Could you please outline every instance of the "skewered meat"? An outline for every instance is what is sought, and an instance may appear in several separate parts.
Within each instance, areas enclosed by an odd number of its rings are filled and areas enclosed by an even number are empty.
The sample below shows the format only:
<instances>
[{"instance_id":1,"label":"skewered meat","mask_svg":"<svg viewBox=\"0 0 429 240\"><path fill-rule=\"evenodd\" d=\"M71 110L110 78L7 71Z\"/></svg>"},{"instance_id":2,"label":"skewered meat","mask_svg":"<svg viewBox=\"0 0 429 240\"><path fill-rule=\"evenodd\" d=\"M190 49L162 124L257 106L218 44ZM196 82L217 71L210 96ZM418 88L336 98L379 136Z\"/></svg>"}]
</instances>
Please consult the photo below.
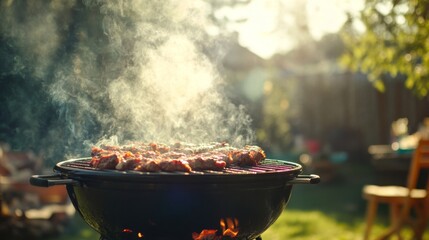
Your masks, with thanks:
<instances>
[{"instance_id":1,"label":"skewered meat","mask_svg":"<svg viewBox=\"0 0 429 240\"><path fill-rule=\"evenodd\" d=\"M237 148L231 147L226 143L213 143L204 145L200 145L181 143L176 143L170 146L169 145L152 143L147 144L143 143L135 143L135 144L123 146L107 146L93 147L91 153L92 159L90 163L93 167L101 169L114 169L123 171L132 170L146 172L155 172L159 171L174 172L185 172L209 170L221 171L230 165L249 166L255 166L265 159L265 153L259 146L246 146L243 148Z\"/></svg>"}]
</instances>

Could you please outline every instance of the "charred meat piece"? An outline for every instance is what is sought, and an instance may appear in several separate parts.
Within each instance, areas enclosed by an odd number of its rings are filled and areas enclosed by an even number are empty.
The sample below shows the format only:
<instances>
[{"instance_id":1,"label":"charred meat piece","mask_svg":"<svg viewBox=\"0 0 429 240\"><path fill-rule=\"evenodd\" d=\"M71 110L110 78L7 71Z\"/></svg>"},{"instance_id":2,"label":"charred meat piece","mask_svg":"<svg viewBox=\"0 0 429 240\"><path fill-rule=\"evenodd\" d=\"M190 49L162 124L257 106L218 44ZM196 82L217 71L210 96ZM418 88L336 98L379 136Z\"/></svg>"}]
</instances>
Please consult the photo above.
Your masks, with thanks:
<instances>
[{"instance_id":1,"label":"charred meat piece","mask_svg":"<svg viewBox=\"0 0 429 240\"><path fill-rule=\"evenodd\" d=\"M159 162L159 165L162 171L170 172L174 172L178 171L183 172L191 172L192 170L192 169L187 161L182 160L178 160L172 159L174 160L164 160Z\"/></svg>"},{"instance_id":2,"label":"charred meat piece","mask_svg":"<svg viewBox=\"0 0 429 240\"><path fill-rule=\"evenodd\" d=\"M92 147L91 151L91 155L92 157L97 156L98 156L102 153L101 152L105 151L101 148L97 147L94 147L96 146Z\"/></svg>"},{"instance_id":3,"label":"charred meat piece","mask_svg":"<svg viewBox=\"0 0 429 240\"><path fill-rule=\"evenodd\" d=\"M102 152L100 156L96 156L92 157L92 159L90 163L92 167L103 169L115 169L116 167L123 159L120 153L118 152L113 152L109 153L105 152Z\"/></svg>"},{"instance_id":4,"label":"charred meat piece","mask_svg":"<svg viewBox=\"0 0 429 240\"><path fill-rule=\"evenodd\" d=\"M144 172L157 172L161 171L161 168L157 161L153 160L144 160L146 161L141 161L134 169L134 170Z\"/></svg>"},{"instance_id":5,"label":"charred meat piece","mask_svg":"<svg viewBox=\"0 0 429 240\"><path fill-rule=\"evenodd\" d=\"M215 170L219 171L224 169L227 165L225 161L219 158L213 157L205 157L198 156L188 159L187 161L192 169L195 170Z\"/></svg>"},{"instance_id":6,"label":"charred meat piece","mask_svg":"<svg viewBox=\"0 0 429 240\"><path fill-rule=\"evenodd\" d=\"M141 158L133 158L125 160L124 160L118 163L115 168L118 170L124 171L129 170L135 169L141 162Z\"/></svg>"},{"instance_id":7,"label":"charred meat piece","mask_svg":"<svg viewBox=\"0 0 429 240\"><path fill-rule=\"evenodd\" d=\"M235 150L230 152L230 156L232 159L232 163L241 166L255 166L265 159L266 156L264 152L260 147L254 146L247 146L242 150Z\"/></svg>"}]
</instances>

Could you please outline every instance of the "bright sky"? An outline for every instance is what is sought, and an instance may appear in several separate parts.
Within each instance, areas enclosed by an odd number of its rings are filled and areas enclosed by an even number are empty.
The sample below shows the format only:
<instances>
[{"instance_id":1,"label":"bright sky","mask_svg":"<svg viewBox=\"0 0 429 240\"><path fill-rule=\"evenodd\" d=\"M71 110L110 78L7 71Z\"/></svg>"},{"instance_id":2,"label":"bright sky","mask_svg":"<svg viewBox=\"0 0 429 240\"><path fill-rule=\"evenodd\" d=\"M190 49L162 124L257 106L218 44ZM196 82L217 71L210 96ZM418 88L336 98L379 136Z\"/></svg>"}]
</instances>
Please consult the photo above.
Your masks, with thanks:
<instances>
[{"instance_id":1,"label":"bright sky","mask_svg":"<svg viewBox=\"0 0 429 240\"><path fill-rule=\"evenodd\" d=\"M303 36L299 26L300 22L296 20L302 17L307 19L310 37L318 41L326 33L333 33L339 30L346 20L346 11L355 13L362 9L364 5L364 0L302 0L298 1L294 0L254 0L247 6L240 9L224 9L219 13L234 19L247 18L246 22L229 26L239 33L239 43L263 58L268 58L277 52L285 52L293 48L297 42L301 41L303 37L308 37L308 35ZM283 20L281 25L277 22L280 17ZM293 16L298 14L298 18Z\"/></svg>"}]
</instances>

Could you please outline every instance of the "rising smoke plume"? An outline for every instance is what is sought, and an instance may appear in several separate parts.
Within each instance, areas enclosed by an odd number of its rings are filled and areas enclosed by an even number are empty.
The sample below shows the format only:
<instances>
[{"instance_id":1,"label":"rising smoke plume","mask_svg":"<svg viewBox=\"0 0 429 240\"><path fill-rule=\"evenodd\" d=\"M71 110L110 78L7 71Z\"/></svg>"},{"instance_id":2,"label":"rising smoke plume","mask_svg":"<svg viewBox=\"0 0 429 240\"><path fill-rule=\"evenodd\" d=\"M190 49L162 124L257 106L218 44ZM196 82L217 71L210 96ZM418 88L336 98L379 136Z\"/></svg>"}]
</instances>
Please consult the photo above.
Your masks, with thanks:
<instances>
[{"instance_id":1,"label":"rising smoke plume","mask_svg":"<svg viewBox=\"0 0 429 240\"><path fill-rule=\"evenodd\" d=\"M25 73L24 77L31 81L39 81L49 95L58 118L55 125L49 126L49 131L39 138L57 137L57 146L63 144L68 154L86 153L82 149L101 140L114 139L119 143L129 140L170 142L179 141L196 142L227 141L234 145L241 145L253 142L253 133L250 126L251 122L243 107L232 104L224 94L224 82L217 71L216 64L206 53L211 42L204 30L207 20L208 5L203 1L160 1L156 0L114 1L89 0L79 1L6 1L2 3L0 30L3 42L13 49L14 58L9 63L12 68L2 75Z\"/></svg>"}]
</instances>

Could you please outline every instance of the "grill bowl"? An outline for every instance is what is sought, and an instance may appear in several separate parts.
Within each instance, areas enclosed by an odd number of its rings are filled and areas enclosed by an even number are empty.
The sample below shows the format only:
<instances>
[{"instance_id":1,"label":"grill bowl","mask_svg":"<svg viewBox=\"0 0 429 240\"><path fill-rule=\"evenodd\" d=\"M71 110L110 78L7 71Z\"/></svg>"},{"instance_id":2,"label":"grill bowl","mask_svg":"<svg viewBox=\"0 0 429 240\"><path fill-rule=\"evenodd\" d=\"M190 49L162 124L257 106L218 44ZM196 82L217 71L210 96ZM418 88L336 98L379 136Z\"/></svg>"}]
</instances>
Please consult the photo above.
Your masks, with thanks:
<instances>
[{"instance_id":1,"label":"grill bowl","mask_svg":"<svg viewBox=\"0 0 429 240\"><path fill-rule=\"evenodd\" d=\"M76 209L87 223L105 238L110 239L192 239L192 233L199 233L203 230L217 230L218 235L222 235L222 228L219 223L223 219L232 219L237 222L235 229L239 231L235 239L254 239L267 229L279 216L287 204L294 183L318 183L319 176L300 176L303 167L296 163L267 159L260 165L252 167L231 167L221 172L212 171L192 172L188 173L176 172L143 173L132 171L100 170L91 168L88 163L90 158L68 160L57 164L54 168L55 174L50 176L32 176L31 183L38 186L47 186L61 184L65 184L70 198Z\"/></svg>"}]
</instances>

